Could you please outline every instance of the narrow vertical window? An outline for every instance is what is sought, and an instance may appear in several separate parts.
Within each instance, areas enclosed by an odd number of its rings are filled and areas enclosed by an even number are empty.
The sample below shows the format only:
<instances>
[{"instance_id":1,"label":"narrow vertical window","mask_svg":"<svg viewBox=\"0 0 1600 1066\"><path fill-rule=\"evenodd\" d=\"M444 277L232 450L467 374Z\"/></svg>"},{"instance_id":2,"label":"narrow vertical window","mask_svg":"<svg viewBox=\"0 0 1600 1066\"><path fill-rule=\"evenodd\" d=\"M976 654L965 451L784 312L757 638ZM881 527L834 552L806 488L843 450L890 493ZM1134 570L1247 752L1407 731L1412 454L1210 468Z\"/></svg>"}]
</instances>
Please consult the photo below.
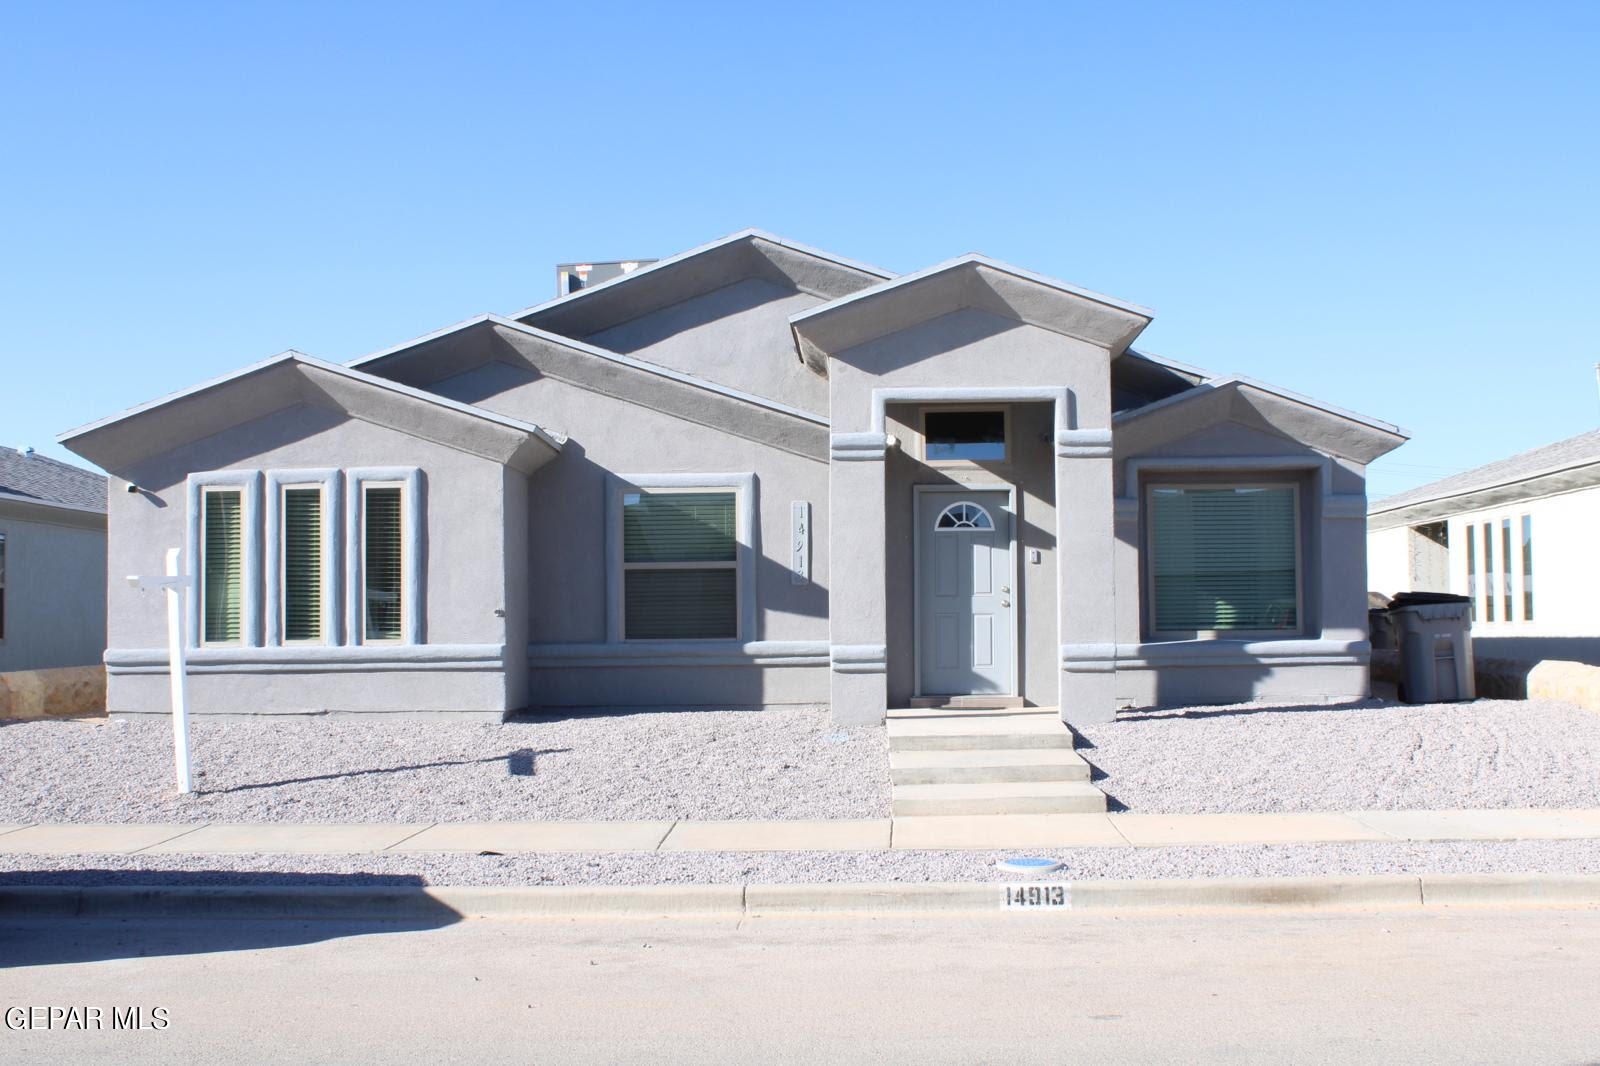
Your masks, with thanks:
<instances>
[{"instance_id":1,"label":"narrow vertical window","mask_svg":"<svg viewBox=\"0 0 1600 1066\"><path fill-rule=\"evenodd\" d=\"M320 641L323 637L323 494L321 488L288 488L283 493L282 566L282 620L284 641Z\"/></svg>"},{"instance_id":2,"label":"narrow vertical window","mask_svg":"<svg viewBox=\"0 0 1600 1066\"><path fill-rule=\"evenodd\" d=\"M0 532L0 640L4 640L5 634L6 576L6 535Z\"/></svg>"},{"instance_id":3,"label":"narrow vertical window","mask_svg":"<svg viewBox=\"0 0 1600 1066\"><path fill-rule=\"evenodd\" d=\"M1469 523L1465 528L1466 593L1471 604L1472 610L1475 616L1478 609L1476 562L1476 545L1475 526Z\"/></svg>"},{"instance_id":4,"label":"narrow vertical window","mask_svg":"<svg viewBox=\"0 0 1600 1066\"><path fill-rule=\"evenodd\" d=\"M404 612L402 597L403 550L401 486L370 486L365 489L362 511L364 520L362 549L363 555L365 640L401 640Z\"/></svg>"},{"instance_id":5,"label":"narrow vertical window","mask_svg":"<svg viewBox=\"0 0 1600 1066\"><path fill-rule=\"evenodd\" d=\"M1510 518L1505 518L1501 524L1501 558L1502 562L1501 573L1504 612L1503 619L1508 622L1513 621L1513 592L1512 535Z\"/></svg>"},{"instance_id":6,"label":"narrow vertical window","mask_svg":"<svg viewBox=\"0 0 1600 1066\"><path fill-rule=\"evenodd\" d=\"M1485 621L1490 622L1496 621L1495 601L1492 524L1485 521L1482 525L1485 616Z\"/></svg>"},{"instance_id":7,"label":"narrow vertical window","mask_svg":"<svg viewBox=\"0 0 1600 1066\"><path fill-rule=\"evenodd\" d=\"M1533 548L1533 541L1531 515L1525 515L1521 517L1522 533L1522 565L1524 621L1534 621Z\"/></svg>"},{"instance_id":8,"label":"narrow vertical window","mask_svg":"<svg viewBox=\"0 0 1600 1066\"><path fill-rule=\"evenodd\" d=\"M242 497L238 490L211 489L204 492L203 529L202 594L203 640L208 643L232 643L241 640L242 590Z\"/></svg>"}]
</instances>

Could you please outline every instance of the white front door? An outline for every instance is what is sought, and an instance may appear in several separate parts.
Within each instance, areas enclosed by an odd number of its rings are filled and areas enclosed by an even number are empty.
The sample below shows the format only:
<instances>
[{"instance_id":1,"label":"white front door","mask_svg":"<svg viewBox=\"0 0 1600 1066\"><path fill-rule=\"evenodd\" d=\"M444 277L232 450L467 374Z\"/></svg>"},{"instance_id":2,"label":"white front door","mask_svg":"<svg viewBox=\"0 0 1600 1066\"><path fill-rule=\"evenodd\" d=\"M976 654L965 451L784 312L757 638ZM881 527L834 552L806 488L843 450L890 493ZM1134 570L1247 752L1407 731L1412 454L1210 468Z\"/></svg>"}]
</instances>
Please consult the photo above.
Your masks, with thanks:
<instances>
[{"instance_id":1,"label":"white front door","mask_svg":"<svg viewBox=\"0 0 1600 1066\"><path fill-rule=\"evenodd\" d=\"M917 647L921 695L1013 694L1015 618L1013 528L1008 491L940 491L917 493Z\"/></svg>"}]
</instances>

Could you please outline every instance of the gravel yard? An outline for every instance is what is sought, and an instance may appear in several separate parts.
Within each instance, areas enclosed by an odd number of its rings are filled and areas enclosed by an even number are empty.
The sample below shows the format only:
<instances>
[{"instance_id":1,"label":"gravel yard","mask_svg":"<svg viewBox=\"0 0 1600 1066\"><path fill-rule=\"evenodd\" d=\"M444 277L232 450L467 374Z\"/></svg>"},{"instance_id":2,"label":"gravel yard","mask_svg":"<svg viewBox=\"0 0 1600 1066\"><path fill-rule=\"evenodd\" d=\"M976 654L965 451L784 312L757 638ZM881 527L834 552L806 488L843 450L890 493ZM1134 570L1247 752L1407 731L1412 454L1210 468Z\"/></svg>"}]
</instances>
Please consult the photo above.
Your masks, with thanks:
<instances>
[{"instance_id":1,"label":"gravel yard","mask_svg":"<svg viewBox=\"0 0 1600 1066\"><path fill-rule=\"evenodd\" d=\"M1247 812L1530 807L1600 807L1600 716L1556 702L1481 700L1470 703L1419 705L1377 702L1329 706L1251 705L1123 712L1115 723L1083 729L1080 753L1106 776L1096 781L1113 798L1113 808L1155 813Z\"/></svg>"},{"instance_id":2,"label":"gravel yard","mask_svg":"<svg viewBox=\"0 0 1600 1066\"><path fill-rule=\"evenodd\" d=\"M103 721L0 722L0 822L150 822L155 821L422 822L559 819L776 819L882 817L889 813L887 746L882 728L838 730L826 710L642 712L488 723L391 716L196 717L191 727L197 794L181 799L174 792L170 720L161 715Z\"/></svg>"},{"instance_id":3,"label":"gravel yard","mask_svg":"<svg viewBox=\"0 0 1600 1066\"><path fill-rule=\"evenodd\" d=\"M939 882L1013 880L992 868L1000 853L953 851L880 852L527 854L500 856L452 855L0 855L0 884L247 884L458 885ZM1131 849L1034 849L1067 862L1055 880L1449 873L1467 872L1600 873L1600 840L1194 847Z\"/></svg>"}]
</instances>

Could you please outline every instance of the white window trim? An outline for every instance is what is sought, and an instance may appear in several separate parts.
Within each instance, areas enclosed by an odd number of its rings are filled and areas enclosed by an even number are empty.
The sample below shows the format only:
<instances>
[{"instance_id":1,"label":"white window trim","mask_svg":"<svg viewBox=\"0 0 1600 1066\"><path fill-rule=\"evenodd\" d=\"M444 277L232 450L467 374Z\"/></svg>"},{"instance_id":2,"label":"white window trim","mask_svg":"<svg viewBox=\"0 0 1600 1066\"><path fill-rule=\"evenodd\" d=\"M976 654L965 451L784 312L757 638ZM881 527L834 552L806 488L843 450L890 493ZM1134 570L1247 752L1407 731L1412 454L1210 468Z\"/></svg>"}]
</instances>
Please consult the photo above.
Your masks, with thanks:
<instances>
[{"instance_id":1,"label":"white window trim","mask_svg":"<svg viewBox=\"0 0 1600 1066\"><path fill-rule=\"evenodd\" d=\"M1154 641L1181 640L1272 640L1295 639L1309 632L1305 611L1306 562L1301 486L1293 481L1234 479L1218 481L1182 481L1152 479L1141 487L1146 523L1142 554L1143 602L1148 607L1148 639ZM1256 489L1287 488L1293 490L1296 625L1290 629L1163 630L1157 628L1155 605L1155 550L1156 522L1152 499L1155 489L1181 489L1208 490L1247 488Z\"/></svg>"},{"instance_id":2,"label":"white window trim","mask_svg":"<svg viewBox=\"0 0 1600 1066\"><path fill-rule=\"evenodd\" d=\"M624 578L622 524L624 495L629 492L682 492L734 490L735 502L736 551L734 569L736 573L736 634L730 638L688 638L666 641L650 638L649 643L692 644L749 642L757 639L756 560L757 556L756 481L754 473L717 473L709 474L626 474L609 476L606 513L607 643L625 642ZM665 564L682 568L704 568L699 564Z\"/></svg>"},{"instance_id":3,"label":"white window trim","mask_svg":"<svg viewBox=\"0 0 1600 1066\"><path fill-rule=\"evenodd\" d=\"M315 646L339 644L341 607L339 517L341 508L339 471L334 468L270 470L266 474L265 527L267 572L265 578L266 643L270 646ZM294 488L320 488L322 492L322 637L317 640L288 641L283 637L284 623L285 540L282 525L282 505L285 491Z\"/></svg>"},{"instance_id":4,"label":"white window trim","mask_svg":"<svg viewBox=\"0 0 1600 1066\"><path fill-rule=\"evenodd\" d=\"M424 643L423 482L420 469L415 467L388 467L384 468L352 468L345 471L346 577L345 589L346 643L350 645L411 645ZM398 486L402 489L402 637L398 640L368 640L365 636L364 494L369 487Z\"/></svg>"},{"instance_id":5,"label":"white window trim","mask_svg":"<svg viewBox=\"0 0 1600 1066\"><path fill-rule=\"evenodd\" d=\"M932 467L965 469L1009 467L1013 461L1013 428L1012 407L1008 404L938 404L924 406L919 409L915 431L918 438L917 453L925 464ZM1003 453L1001 459L930 459L927 454L926 420L929 413L976 413L999 411L1003 416Z\"/></svg>"},{"instance_id":6,"label":"white window trim","mask_svg":"<svg viewBox=\"0 0 1600 1066\"><path fill-rule=\"evenodd\" d=\"M260 517L263 474L258 470L223 470L188 474L186 489L188 516L186 562L192 578L188 595L188 641L190 647L260 647L262 643L260 599L262 546ZM203 537L203 497L207 489L238 490L241 497L241 621L239 642L204 642L202 613L204 572Z\"/></svg>"}]
</instances>

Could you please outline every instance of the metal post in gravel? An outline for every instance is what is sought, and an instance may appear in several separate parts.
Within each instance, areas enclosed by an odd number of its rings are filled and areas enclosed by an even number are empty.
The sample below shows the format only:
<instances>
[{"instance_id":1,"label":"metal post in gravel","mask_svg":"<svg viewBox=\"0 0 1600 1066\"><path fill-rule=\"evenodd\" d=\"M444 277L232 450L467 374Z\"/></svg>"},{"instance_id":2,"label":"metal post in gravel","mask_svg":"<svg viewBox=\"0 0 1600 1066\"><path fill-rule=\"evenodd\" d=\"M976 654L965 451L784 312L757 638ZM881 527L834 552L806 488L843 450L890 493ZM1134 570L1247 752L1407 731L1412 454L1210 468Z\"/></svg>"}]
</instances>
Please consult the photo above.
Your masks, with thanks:
<instances>
[{"instance_id":1,"label":"metal post in gravel","mask_svg":"<svg viewBox=\"0 0 1600 1066\"><path fill-rule=\"evenodd\" d=\"M172 706L175 766L178 791L182 794L193 793L188 723L186 655L183 640L185 605L184 591L191 585L192 577L181 574L181 548L172 548L167 551L165 559L165 576L157 578L128 575L127 582L137 589L159 588L166 591L169 656L169 676Z\"/></svg>"}]
</instances>

